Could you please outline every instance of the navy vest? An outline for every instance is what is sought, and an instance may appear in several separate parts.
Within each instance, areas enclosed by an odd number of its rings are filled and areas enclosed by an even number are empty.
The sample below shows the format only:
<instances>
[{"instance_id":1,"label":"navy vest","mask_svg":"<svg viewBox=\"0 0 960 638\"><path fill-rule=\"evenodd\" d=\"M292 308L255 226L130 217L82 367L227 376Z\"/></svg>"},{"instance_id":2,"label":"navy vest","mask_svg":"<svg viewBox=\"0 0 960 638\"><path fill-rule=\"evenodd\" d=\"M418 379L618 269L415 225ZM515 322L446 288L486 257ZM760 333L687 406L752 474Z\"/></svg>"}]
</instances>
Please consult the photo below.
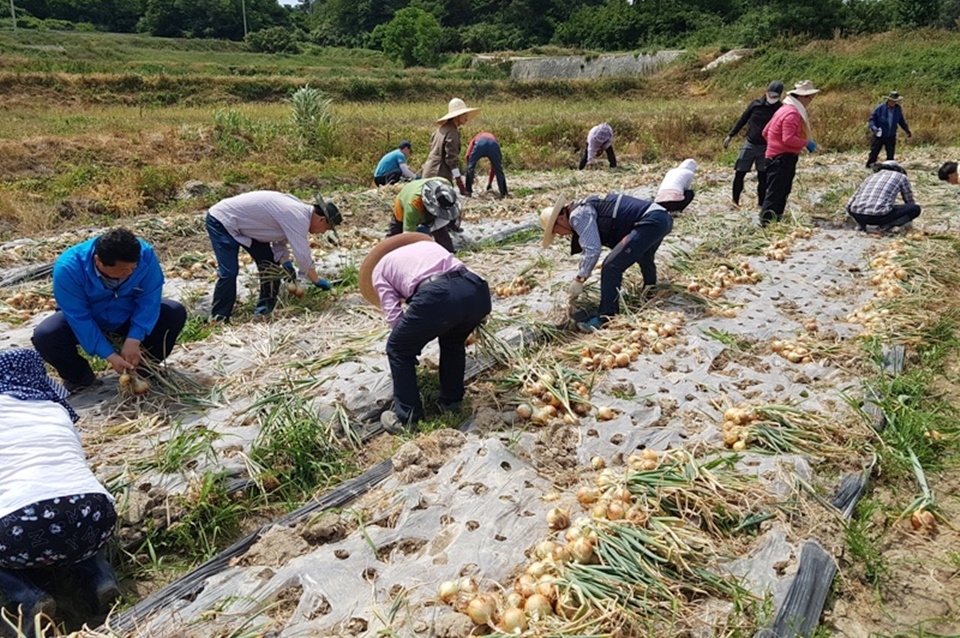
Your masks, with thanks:
<instances>
[{"instance_id":1,"label":"navy vest","mask_svg":"<svg viewBox=\"0 0 960 638\"><path fill-rule=\"evenodd\" d=\"M594 194L579 202L575 202L570 206L571 211L580 205L590 205L595 209L597 216L597 223L601 244L609 248L613 248L625 237L629 234L649 209L651 202L622 194L610 194L602 198ZM571 254L576 254L582 252L578 234L574 231L571 246Z\"/></svg>"}]
</instances>

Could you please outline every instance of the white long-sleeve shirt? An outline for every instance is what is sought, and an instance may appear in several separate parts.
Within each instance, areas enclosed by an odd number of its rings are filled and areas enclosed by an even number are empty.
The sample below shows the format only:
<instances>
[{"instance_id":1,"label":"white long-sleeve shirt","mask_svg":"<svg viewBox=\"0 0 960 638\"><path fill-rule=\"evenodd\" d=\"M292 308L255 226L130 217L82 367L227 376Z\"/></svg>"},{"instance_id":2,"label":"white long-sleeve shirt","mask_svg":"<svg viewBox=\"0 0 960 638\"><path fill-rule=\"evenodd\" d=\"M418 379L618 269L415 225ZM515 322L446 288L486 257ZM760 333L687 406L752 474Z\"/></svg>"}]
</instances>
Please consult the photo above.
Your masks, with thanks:
<instances>
[{"instance_id":1,"label":"white long-sleeve shirt","mask_svg":"<svg viewBox=\"0 0 960 638\"><path fill-rule=\"evenodd\" d=\"M665 176L660 185L655 201L660 202L682 201L684 198L684 191L690 188L693 181L697 165L696 161L692 159L685 159L679 166L668 171Z\"/></svg>"},{"instance_id":2,"label":"white long-sleeve shirt","mask_svg":"<svg viewBox=\"0 0 960 638\"><path fill-rule=\"evenodd\" d=\"M601 152L606 150L612 146L613 136L613 131L611 127L608 123L604 122L595 126L589 131L587 139L587 165L592 165L596 156Z\"/></svg>"},{"instance_id":3,"label":"white long-sleeve shirt","mask_svg":"<svg viewBox=\"0 0 960 638\"><path fill-rule=\"evenodd\" d=\"M112 497L91 472L86 461L80 438L66 409L54 401L44 400L22 400L0 393L0 518L36 502L69 495L100 493Z\"/></svg>"},{"instance_id":4,"label":"white long-sleeve shirt","mask_svg":"<svg viewBox=\"0 0 960 638\"><path fill-rule=\"evenodd\" d=\"M288 244L296 262L299 273L304 276L315 266L309 242L309 230L314 207L291 195L275 191L253 191L222 200L209 209L209 214L222 223L226 230L241 245L249 247L254 240L271 245L275 259L281 263L289 259Z\"/></svg>"}]
</instances>

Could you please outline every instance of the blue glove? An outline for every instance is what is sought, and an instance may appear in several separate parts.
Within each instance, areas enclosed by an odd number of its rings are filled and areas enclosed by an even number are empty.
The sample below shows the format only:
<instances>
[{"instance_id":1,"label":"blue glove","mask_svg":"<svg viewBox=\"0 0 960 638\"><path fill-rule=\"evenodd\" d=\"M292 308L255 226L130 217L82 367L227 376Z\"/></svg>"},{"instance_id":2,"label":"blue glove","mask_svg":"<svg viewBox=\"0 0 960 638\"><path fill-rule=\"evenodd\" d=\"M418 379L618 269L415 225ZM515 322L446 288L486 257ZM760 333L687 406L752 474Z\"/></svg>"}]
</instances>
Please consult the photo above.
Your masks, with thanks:
<instances>
[{"instance_id":1,"label":"blue glove","mask_svg":"<svg viewBox=\"0 0 960 638\"><path fill-rule=\"evenodd\" d=\"M314 284L315 287L323 291L330 291L332 287L330 283L324 278L319 278Z\"/></svg>"},{"instance_id":2,"label":"blue glove","mask_svg":"<svg viewBox=\"0 0 960 638\"><path fill-rule=\"evenodd\" d=\"M421 224L419 226L418 224L416 231L419 232L426 234L431 234L431 232L427 225Z\"/></svg>"},{"instance_id":3,"label":"blue glove","mask_svg":"<svg viewBox=\"0 0 960 638\"><path fill-rule=\"evenodd\" d=\"M296 272L293 265L291 261L287 261L282 264L282 268L284 269L291 280L294 281L296 280Z\"/></svg>"},{"instance_id":4,"label":"blue glove","mask_svg":"<svg viewBox=\"0 0 960 638\"><path fill-rule=\"evenodd\" d=\"M813 152L817 149L817 145L813 140L809 140L806 146L806 148L809 152Z\"/></svg>"}]
</instances>

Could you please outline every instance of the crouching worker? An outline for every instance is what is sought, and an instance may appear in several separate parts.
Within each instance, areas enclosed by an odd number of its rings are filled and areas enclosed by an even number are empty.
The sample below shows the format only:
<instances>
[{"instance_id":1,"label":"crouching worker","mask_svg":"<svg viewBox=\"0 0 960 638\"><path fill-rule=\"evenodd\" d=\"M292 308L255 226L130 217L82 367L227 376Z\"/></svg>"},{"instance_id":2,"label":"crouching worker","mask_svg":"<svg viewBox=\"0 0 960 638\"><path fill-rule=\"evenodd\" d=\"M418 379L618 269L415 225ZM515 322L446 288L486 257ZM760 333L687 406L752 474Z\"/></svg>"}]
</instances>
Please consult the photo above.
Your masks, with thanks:
<instances>
[{"instance_id":1,"label":"crouching worker","mask_svg":"<svg viewBox=\"0 0 960 638\"><path fill-rule=\"evenodd\" d=\"M75 582L94 616L106 613L120 594L115 574L100 552L112 535L117 518L112 497L88 468L79 436L73 425L79 418L66 400L67 390L47 376L42 359L34 350L17 349L0 352L0 598L8 614L22 615L22 627L32 627L37 614L52 615L57 607L53 597L36 583L45 581ZM25 635L34 636L31 628Z\"/></svg>"},{"instance_id":2,"label":"crouching worker","mask_svg":"<svg viewBox=\"0 0 960 638\"><path fill-rule=\"evenodd\" d=\"M360 290L368 300L378 302L392 330L386 345L393 386L393 406L381 415L381 423L388 432L395 433L414 426L424 415L416 374L417 358L426 344L435 339L439 339L439 403L442 410L457 410L464 396L465 341L491 311L491 299L488 284L440 245L422 233L404 233L382 240L371 252L360 269Z\"/></svg>"},{"instance_id":3,"label":"crouching worker","mask_svg":"<svg viewBox=\"0 0 960 638\"><path fill-rule=\"evenodd\" d=\"M78 344L88 354L106 360L118 374L137 369L145 352L156 362L162 361L170 354L186 321L187 313L183 305L161 296L164 279L160 265L152 247L126 229L118 228L68 249L56 261L53 271L53 293L59 309L36 327L31 341L44 360L56 369L68 391L72 393L99 383L90 365L77 350ZM118 335L124 339L118 353L107 335Z\"/></svg>"},{"instance_id":4,"label":"crouching worker","mask_svg":"<svg viewBox=\"0 0 960 638\"><path fill-rule=\"evenodd\" d=\"M450 182L443 178L432 177L414 180L406 184L397 195L394 202L394 213L386 236L391 237L404 232L421 232L432 236L435 241L451 253L455 252L450 232L450 224L459 219L461 210L456 194Z\"/></svg>"},{"instance_id":5,"label":"crouching worker","mask_svg":"<svg viewBox=\"0 0 960 638\"><path fill-rule=\"evenodd\" d=\"M874 173L865 179L858 188L848 203L846 209L848 213L857 223L860 229L866 231L868 226L877 226L882 231L907 225L921 214L921 207L915 203L910 183L905 171L899 163L892 160L872 164ZM895 204L897 195L901 196L904 203L900 205Z\"/></svg>"},{"instance_id":6,"label":"crouching worker","mask_svg":"<svg viewBox=\"0 0 960 638\"><path fill-rule=\"evenodd\" d=\"M598 315L578 324L581 329L587 331L599 329L608 319L620 312L620 293L624 271L635 263L639 263L645 287L655 285L658 280L654 257L663 239L673 228L673 218L663 207L657 204L622 194L609 194L604 197L594 196L568 204L562 195L552 208L544 208L540 218L544 233L542 244L545 249L551 244L555 235L571 236L571 254L583 253L578 272L568 289L571 308L580 295L598 260L604 245L612 249L603 262L601 273L601 293Z\"/></svg>"}]
</instances>

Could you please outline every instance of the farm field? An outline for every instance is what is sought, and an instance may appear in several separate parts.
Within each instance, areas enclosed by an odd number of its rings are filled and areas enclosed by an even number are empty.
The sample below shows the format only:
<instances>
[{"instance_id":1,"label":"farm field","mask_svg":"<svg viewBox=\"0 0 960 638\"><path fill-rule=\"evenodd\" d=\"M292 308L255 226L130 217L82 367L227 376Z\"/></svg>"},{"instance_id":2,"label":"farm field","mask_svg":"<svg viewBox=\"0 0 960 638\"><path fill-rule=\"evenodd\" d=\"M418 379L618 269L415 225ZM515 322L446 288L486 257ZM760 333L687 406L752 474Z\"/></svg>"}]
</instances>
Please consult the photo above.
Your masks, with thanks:
<instances>
[{"instance_id":1,"label":"farm field","mask_svg":"<svg viewBox=\"0 0 960 638\"><path fill-rule=\"evenodd\" d=\"M102 370L103 388L74 397L85 447L98 478L117 496L122 518L112 558L124 576L124 602L101 626L83 630L66 614L60 630L82 636L184 636L751 635L772 622L795 575L804 543L817 542L838 567L817 635L943 636L960 634L957 473L957 191L935 178L938 165L958 154L939 118L955 107L910 105L906 114L916 135L897 150L924 212L907 233L859 234L842 208L865 174L860 117L871 99L865 91L823 93L810 112L823 152L802 155L786 222L761 229L749 201L755 182L748 181L742 210L729 205L734 151L718 144L747 99L720 101L693 82L677 97L660 92L673 69L622 96L473 99L483 110L462 135L493 130L503 143L511 197L499 201L488 192L466 202L458 256L492 285L494 311L470 348L468 400L456 414L435 410L437 346L425 349L419 371L429 419L415 436L382 433L375 416L391 397L385 321L356 291L357 266L385 231L396 188L369 189L367 175L379 155L404 137L414 141L416 169L444 102L333 101L337 136L322 140L323 154L302 146L287 101L155 106L6 100L0 131L0 280L7 282L114 224L123 223L156 247L168 279L163 292L188 306L190 322L153 391L139 399L120 392L115 373ZM581 334L567 322L565 288L577 264L561 240L544 251L536 215L562 192L574 197L618 191L651 198L663 173L686 155L698 157L697 196L658 251L659 286L642 295L638 272L627 271L624 313L602 332ZM252 318L254 272L248 264L238 313L230 326L206 325L215 274L203 210L222 196L256 187L324 194L345 213L337 244L324 235L312 244L319 272L339 284L331 293L285 298L267 323ZM2 289L0 347L28 347L31 330L49 311L49 279L13 282ZM610 120L618 134L619 169L581 172L569 169L590 124ZM864 496L850 513L830 504L848 474L870 478ZM219 563L221 552L243 537L252 539ZM879 432L866 399L886 415ZM587 289L585 305L597 302L596 276ZM201 579L190 571L212 558Z\"/></svg>"}]
</instances>

